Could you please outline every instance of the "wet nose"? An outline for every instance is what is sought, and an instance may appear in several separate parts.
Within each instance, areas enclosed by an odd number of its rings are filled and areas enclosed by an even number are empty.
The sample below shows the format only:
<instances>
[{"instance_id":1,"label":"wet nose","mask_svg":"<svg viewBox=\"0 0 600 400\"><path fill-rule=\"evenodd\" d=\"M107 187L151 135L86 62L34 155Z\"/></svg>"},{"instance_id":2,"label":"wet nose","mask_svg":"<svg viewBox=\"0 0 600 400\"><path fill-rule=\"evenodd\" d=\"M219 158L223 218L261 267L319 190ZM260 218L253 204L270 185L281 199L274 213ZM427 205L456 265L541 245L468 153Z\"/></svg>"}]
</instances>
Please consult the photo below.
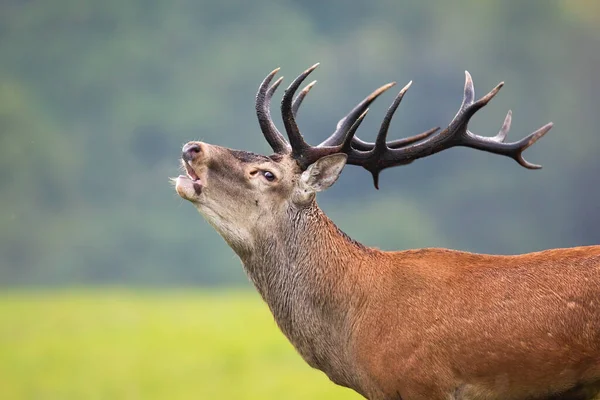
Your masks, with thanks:
<instances>
[{"instance_id":1,"label":"wet nose","mask_svg":"<svg viewBox=\"0 0 600 400\"><path fill-rule=\"evenodd\" d=\"M186 161L192 161L198 157L202 152L202 148L200 144L198 143L188 143L183 146L182 153L182 158Z\"/></svg>"}]
</instances>

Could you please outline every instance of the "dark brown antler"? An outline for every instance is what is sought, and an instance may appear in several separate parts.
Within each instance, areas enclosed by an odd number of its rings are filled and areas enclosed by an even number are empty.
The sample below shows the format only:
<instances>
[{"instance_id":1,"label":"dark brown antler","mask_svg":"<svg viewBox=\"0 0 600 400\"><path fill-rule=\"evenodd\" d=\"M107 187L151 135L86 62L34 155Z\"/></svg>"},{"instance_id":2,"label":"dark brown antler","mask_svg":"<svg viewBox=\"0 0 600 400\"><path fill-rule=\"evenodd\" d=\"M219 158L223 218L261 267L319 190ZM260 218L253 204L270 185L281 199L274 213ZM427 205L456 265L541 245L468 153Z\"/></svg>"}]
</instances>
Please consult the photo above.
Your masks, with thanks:
<instances>
[{"instance_id":1,"label":"dark brown antler","mask_svg":"<svg viewBox=\"0 0 600 400\"><path fill-rule=\"evenodd\" d=\"M255 105L260 127L267 141L276 153L286 153L290 151L290 148L288 144L273 122L270 113L270 106L271 98L281 82L283 78L279 78L270 88L269 85L273 78L279 70L279 67L270 73L263 81L260 86L256 98L256 105Z\"/></svg>"},{"instance_id":2,"label":"dark brown antler","mask_svg":"<svg viewBox=\"0 0 600 400\"><path fill-rule=\"evenodd\" d=\"M311 146L306 143L298 128L295 118L302 101L317 81L313 81L309 84L293 99L294 94L305 79L319 64L315 64L295 79L286 90L281 105L282 116L290 144L287 143L272 121L270 113L270 102L273 94L281 82L281 77L272 86L268 86L279 69L272 71L261 84L256 99L256 106L257 114L261 128L266 139L276 153L285 154L291 154L298 162L303 169L321 157L342 151L346 137L351 137L351 148L361 151L368 151L373 149L376 144L363 141L354 135L370 104L385 91L392 87L396 83L389 83L377 89L357 105L343 118L338 122L335 132L325 141L317 146ZM426 138L440 128L436 128L423 133L407 138L392 141L386 144L391 148L402 147Z\"/></svg>"},{"instance_id":3,"label":"dark brown antler","mask_svg":"<svg viewBox=\"0 0 600 400\"><path fill-rule=\"evenodd\" d=\"M501 129L495 137L485 137L474 134L467 129L469 121L476 112L487 104L498 92L503 85L502 82L480 99L474 102L474 89L471 75L466 71L466 78L463 101L459 110L454 118L446 129L417 143L397 148L390 148L385 142L390 121L409 84L401 91L388 111L382 124L373 151L357 151L353 148L349 155L348 163L362 166L372 173L375 185L377 188L378 176L381 170L398 165L405 165L419 158L425 157L455 146L463 146L511 157L524 167L530 169L538 169L542 166L529 163L522 156L522 152L532 145L552 128L553 124L549 123L517 142L509 143L503 143L510 128L511 118L511 112L509 111Z\"/></svg>"},{"instance_id":4,"label":"dark brown antler","mask_svg":"<svg viewBox=\"0 0 600 400\"><path fill-rule=\"evenodd\" d=\"M283 154L290 154L297 161L301 168L305 169L319 158L332 154L341 152L346 137L352 137L362 120L361 116L364 112L358 113L353 111L349 114L348 121L343 127L339 127L334 134L340 137L339 143L332 145L323 144L318 146L311 146L305 142L295 120L295 116L302 101L314 83L309 84L294 101L294 94L305 79L319 64L315 64L295 79L285 91L281 105L282 118L289 141L289 146L275 127L268 111L270 99L280 81L275 82L269 89L265 88L278 70L273 71L265 80L259 89L256 106L258 117L264 134L274 151ZM371 99L369 103L375 100ZM285 143L285 147L281 143Z\"/></svg>"},{"instance_id":5,"label":"dark brown antler","mask_svg":"<svg viewBox=\"0 0 600 400\"><path fill-rule=\"evenodd\" d=\"M365 142L354 135L368 110L368 106L380 95L395 84L393 83L382 86L367 97L338 122L335 132L318 146L311 146L306 143L297 126L295 118L302 101L316 82L314 81L305 87L294 100L294 94L305 79L319 64L315 65L305 71L292 82L284 94L281 106L282 116L290 144L288 145L273 123L269 111L270 99L282 80L277 80L271 87L267 87L278 69L267 76L261 85L257 97L256 108L261 128L268 142L277 153L291 154L303 169L321 157L331 154L341 152L348 154L348 164L361 166L372 173L375 187L378 188L379 173L385 168L408 164L417 159L425 157L455 146L463 146L511 157L524 167L530 169L538 169L542 166L529 163L522 156L522 152L529 147L551 129L552 123L547 124L519 141L511 143L504 143L511 121L511 112L509 111L500 132L494 137L483 137L474 134L467 129L468 124L473 115L493 98L504 84L502 82L481 99L474 101L474 89L471 76L467 71L463 101L459 110L446 129L434 135L440 128L435 128L414 136L388 142L386 140L390 122L402 99L412 82L406 85L396 97L386 114L374 143Z\"/></svg>"}]
</instances>

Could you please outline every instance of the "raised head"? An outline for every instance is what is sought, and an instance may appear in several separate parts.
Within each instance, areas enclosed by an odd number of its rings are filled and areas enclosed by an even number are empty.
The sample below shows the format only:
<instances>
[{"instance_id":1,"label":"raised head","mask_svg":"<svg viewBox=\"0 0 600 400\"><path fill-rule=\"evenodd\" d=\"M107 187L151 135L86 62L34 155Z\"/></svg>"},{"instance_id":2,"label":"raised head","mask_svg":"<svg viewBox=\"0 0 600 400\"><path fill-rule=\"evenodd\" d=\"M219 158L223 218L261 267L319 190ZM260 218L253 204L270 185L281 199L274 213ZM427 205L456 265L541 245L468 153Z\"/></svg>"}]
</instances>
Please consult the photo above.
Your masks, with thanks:
<instances>
[{"instance_id":1,"label":"raised head","mask_svg":"<svg viewBox=\"0 0 600 400\"><path fill-rule=\"evenodd\" d=\"M510 157L526 168L541 168L524 160L521 153L552 128L551 122L516 143L504 143L511 121L510 110L499 133L493 137L484 137L473 134L466 128L472 116L492 99L502 87L502 82L485 96L475 101L472 78L467 71L462 105L454 118L441 132L438 127L404 139L387 141L388 129L392 118L410 84L406 85L397 95L384 118L374 143L365 142L356 136L356 131L367 113L369 105L380 95L395 84L391 83L379 88L363 100L338 122L336 129L327 139L317 146L311 146L304 140L295 119L300 105L315 82L310 83L296 96L297 89L318 64L306 70L292 82L285 92L281 104L281 112L287 138L277 129L270 115L271 98L281 82L281 78L270 84L279 69L272 71L260 85L256 99L256 109L260 128L275 154L267 156L225 148L200 142L189 142L183 147L182 164L186 174L176 178L176 189L180 196L192 202L238 253L250 250L257 231L276 230L278 226L291 224L290 216L296 211L313 205L316 192L326 189L336 181L345 164L359 165L371 172L377 188L380 170L406 164L454 146L464 146Z\"/></svg>"}]
</instances>

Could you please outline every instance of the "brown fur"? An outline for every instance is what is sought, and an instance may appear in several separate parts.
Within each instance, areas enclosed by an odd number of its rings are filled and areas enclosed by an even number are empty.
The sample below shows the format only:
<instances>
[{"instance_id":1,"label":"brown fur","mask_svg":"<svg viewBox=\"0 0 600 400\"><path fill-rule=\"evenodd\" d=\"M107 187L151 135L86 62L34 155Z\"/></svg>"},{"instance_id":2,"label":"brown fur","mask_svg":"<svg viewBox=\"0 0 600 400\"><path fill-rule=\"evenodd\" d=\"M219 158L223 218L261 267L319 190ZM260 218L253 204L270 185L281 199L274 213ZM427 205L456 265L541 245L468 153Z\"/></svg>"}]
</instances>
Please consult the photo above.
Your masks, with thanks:
<instances>
[{"instance_id":1,"label":"brown fur","mask_svg":"<svg viewBox=\"0 0 600 400\"><path fill-rule=\"evenodd\" d=\"M201 193L196 192L188 178L178 177L177 192L191 201L225 239L241 259L250 278L270 308L280 328L310 365L323 371L335 382L353 389L370 399L482 399L486 400L573 399L589 400L600 397L600 246L557 249L517 256L493 256L439 249L386 252L366 247L348 238L319 209L314 199L314 191L325 189L335 181L339 160L322 163L304 175L291 158L265 159L202 143L202 152L190 163L202 184ZM273 182L266 182L257 171L272 171L278 178Z\"/></svg>"}]
</instances>

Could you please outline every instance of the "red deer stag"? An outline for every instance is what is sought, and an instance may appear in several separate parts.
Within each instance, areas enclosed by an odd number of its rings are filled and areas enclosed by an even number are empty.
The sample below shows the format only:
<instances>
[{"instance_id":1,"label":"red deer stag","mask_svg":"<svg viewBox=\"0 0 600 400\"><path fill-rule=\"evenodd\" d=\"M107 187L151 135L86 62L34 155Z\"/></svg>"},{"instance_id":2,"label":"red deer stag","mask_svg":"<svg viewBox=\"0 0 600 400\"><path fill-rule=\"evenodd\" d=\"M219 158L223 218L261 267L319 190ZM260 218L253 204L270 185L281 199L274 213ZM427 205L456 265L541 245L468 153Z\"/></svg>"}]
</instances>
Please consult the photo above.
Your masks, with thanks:
<instances>
[{"instance_id":1,"label":"red deer stag","mask_svg":"<svg viewBox=\"0 0 600 400\"><path fill-rule=\"evenodd\" d=\"M454 146L464 146L513 158L525 168L541 168L524 160L521 153L551 129L550 123L515 143L504 143L512 119L509 112L498 135L484 138L467 130L469 120L497 94L502 84L475 102L472 78L467 72L462 107L445 130L431 130L406 139L386 141L390 121L410 84L402 89L387 112L374 143L364 142L354 135L370 104L393 84L383 86L362 101L339 122L334 133L317 147L305 143L294 118L312 83L293 98L301 83L316 68L316 64L293 81L283 96L281 110L288 142L278 130L270 117L270 101L281 80L270 83L278 70L271 72L261 84L255 101L260 128L275 153L269 157L198 142L189 142L183 147L182 164L186 172L175 180L178 194L192 203L240 257L248 275L273 314L278 326L309 365L324 372L334 383L351 388L368 399L505 399L600 399L600 246L557 249L516 256L485 255L441 249L426 249L388 252L364 246L343 234L316 204L315 194L332 186L346 164L359 165L372 173L376 187L380 170L405 164Z\"/></svg>"}]
</instances>

